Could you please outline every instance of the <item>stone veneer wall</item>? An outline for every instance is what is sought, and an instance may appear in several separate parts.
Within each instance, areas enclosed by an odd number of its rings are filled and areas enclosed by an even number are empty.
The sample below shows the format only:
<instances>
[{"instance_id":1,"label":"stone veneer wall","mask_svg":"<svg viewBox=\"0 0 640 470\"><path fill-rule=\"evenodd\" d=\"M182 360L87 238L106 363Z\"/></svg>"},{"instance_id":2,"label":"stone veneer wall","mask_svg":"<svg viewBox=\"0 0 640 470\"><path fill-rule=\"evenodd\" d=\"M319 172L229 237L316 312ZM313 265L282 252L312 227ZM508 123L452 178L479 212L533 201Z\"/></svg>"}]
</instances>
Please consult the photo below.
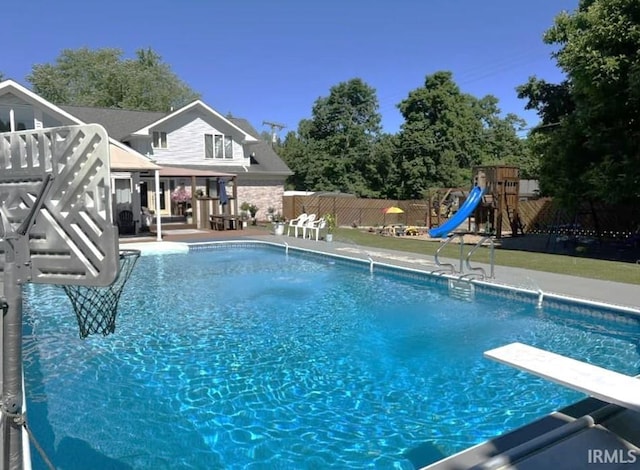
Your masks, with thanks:
<instances>
[{"instance_id":1,"label":"stone veneer wall","mask_svg":"<svg viewBox=\"0 0 640 470\"><path fill-rule=\"evenodd\" d=\"M271 207L275 208L275 212L282 213L283 207L284 182L280 181L264 181L242 181L238 183L237 194L238 192L238 207L239 211L243 202L248 202L257 206L258 210L256 218L262 221L267 220L267 209Z\"/></svg>"}]
</instances>

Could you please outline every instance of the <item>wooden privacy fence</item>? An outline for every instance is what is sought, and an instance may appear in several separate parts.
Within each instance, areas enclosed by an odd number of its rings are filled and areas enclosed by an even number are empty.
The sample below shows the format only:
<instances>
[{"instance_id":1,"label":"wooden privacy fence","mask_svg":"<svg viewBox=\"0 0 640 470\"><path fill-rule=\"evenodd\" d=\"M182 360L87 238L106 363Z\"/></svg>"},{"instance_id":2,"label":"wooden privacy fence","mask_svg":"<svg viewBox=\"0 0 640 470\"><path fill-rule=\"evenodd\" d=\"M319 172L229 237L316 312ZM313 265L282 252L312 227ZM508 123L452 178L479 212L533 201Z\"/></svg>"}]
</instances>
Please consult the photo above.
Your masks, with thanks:
<instances>
[{"instance_id":1,"label":"wooden privacy fence","mask_svg":"<svg viewBox=\"0 0 640 470\"><path fill-rule=\"evenodd\" d=\"M582 236L610 238L626 238L637 232L640 228L640 208L631 205L627 206L613 206L600 203L591 204L585 200L576 210L565 210L551 198L542 198L535 200L520 202L520 216L523 224L525 233L564 233Z\"/></svg>"},{"instance_id":2,"label":"wooden privacy fence","mask_svg":"<svg viewBox=\"0 0 640 470\"><path fill-rule=\"evenodd\" d=\"M362 227L379 226L392 223L403 223L407 225L425 226L428 205L426 200L404 200L368 199L346 196L319 196L283 196L283 215L288 219L294 218L303 212L314 213L319 217L327 213L335 214L338 226L352 226ZM401 208L405 212L400 214L384 214L383 209L393 206Z\"/></svg>"},{"instance_id":3,"label":"wooden privacy fence","mask_svg":"<svg viewBox=\"0 0 640 470\"><path fill-rule=\"evenodd\" d=\"M633 207L614 207L601 204L590 205L586 202L575 211L564 210L550 198L542 198L534 200L519 201L520 226L524 233L561 233L570 231L575 234L590 236L601 236L609 238L624 238L635 232L640 222L640 209ZM400 223L426 228L429 205L427 200L402 200L368 199L339 195L313 195L311 196L283 196L283 213L287 220L294 218L303 212L314 213L319 217L327 213L335 214L338 226L367 227L374 227L392 223ZM400 214L384 214L383 209L395 205L405 212ZM511 231L506 213L503 218L502 233Z\"/></svg>"}]
</instances>

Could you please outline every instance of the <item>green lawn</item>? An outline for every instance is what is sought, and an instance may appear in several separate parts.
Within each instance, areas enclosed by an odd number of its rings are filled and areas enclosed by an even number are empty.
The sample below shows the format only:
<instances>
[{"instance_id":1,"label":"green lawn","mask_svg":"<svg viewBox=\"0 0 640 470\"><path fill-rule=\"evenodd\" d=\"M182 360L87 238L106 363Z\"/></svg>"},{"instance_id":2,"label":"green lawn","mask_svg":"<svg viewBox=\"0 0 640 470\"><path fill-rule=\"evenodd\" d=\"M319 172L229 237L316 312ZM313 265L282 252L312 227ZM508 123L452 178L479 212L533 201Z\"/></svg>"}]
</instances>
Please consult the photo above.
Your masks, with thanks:
<instances>
[{"instance_id":1,"label":"green lawn","mask_svg":"<svg viewBox=\"0 0 640 470\"><path fill-rule=\"evenodd\" d=\"M495 265L515 267L620 282L640 285L640 264L599 260L586 257L560 255L512 250L496 249L495 254ZM349 243L361 246L388 249L425 255L433 255L441 243L416 239L409 237L388 237L366 232L357 229L339 228L334 232L334 241ZM449 245L442 252L441 257L459 259L459 245ZM473 256L472 261L488 263L489 257L489 248L480 248ZM472 248L468 245L465 253Z\"/></svg>"}]
</instances>

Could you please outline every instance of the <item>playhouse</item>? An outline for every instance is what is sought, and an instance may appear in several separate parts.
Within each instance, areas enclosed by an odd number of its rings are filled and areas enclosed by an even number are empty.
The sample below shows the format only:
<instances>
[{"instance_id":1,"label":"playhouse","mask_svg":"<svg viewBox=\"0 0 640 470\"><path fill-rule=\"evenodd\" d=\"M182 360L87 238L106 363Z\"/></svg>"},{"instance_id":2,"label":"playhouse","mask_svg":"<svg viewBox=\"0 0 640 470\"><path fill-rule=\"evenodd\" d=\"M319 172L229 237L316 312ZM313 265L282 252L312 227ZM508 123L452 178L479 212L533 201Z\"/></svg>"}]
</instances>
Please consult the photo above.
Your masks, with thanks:
<instances>
[{"instance_id":1,"label":"playhouse","mask_svg":"<svg viewBox=\"0 0 640 470\"><path fill-rule=\"evenodd\" d=\"M495 233L496 238L501 238L503 231L510 231L512 236L516 236L521 228L518 208L520 179L518 166L497 165L493 166L473 166L473 185L484 188L482 200L477 206L474 214L475 232L482 231Z\"/></svg>"},{"instance_id":2,"label":"playhouse","mask_svg":"<svg viewBox=\"0 0 640 470\"><path fill-rule=\"evenodd\" d=\"M467 231L474 233L491 233L500 239L504 231L511 232L514 237L521 228L518 210L519 192L519 168L513 166L497 165L493 166L475 166L472 170L472 188L440 188L431 191L428 199L427 226L431 228L430 235L444 236L467 221Z\"/></svg>"}]
</instances>

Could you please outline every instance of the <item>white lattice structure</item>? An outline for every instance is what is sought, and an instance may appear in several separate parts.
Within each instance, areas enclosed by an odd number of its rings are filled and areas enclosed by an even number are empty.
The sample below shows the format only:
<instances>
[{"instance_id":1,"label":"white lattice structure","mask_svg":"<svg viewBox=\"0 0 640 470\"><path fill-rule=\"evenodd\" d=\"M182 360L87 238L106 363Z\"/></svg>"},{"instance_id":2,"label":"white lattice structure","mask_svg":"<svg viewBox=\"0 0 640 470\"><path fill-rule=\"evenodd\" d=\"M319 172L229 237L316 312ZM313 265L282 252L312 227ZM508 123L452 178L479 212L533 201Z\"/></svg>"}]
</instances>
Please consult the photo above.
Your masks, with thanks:
<instances>
[{"instance_id":1,"label":"white lattice structure","mask_svg":"<svg viewBox=\"0 0 640 470\"><path fill-rule=\"evenodd\" d=\"M20 267L22 281L62 284L107 285L114 281L118 264L118 246L117 231L113 224L109 183L109 142L105 131L100 125L82 125L0 134L0 214L16 230L27 219L49 174L50 182L38 211L28 231L29 263ZM4 244L0 244L0 272L5 262Z\"/></svg>"}]
</instances>

